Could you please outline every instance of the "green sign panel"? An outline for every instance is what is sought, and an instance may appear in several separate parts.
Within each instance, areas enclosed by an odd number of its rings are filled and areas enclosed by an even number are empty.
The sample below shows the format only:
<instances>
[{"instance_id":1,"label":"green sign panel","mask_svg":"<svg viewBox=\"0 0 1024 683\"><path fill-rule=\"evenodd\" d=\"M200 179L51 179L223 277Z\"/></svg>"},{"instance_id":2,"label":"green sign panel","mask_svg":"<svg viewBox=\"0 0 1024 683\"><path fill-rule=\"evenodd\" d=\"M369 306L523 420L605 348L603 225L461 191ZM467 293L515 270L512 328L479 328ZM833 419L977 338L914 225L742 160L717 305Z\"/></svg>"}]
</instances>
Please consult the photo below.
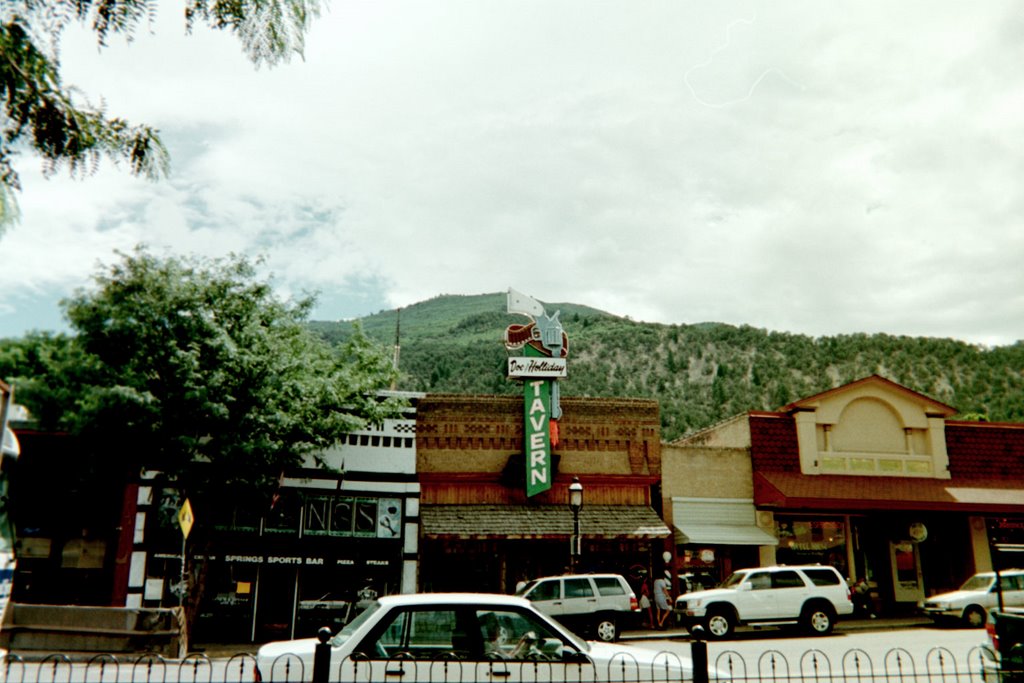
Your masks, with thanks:
<instances>
[{"instance_id":1,"label":"green sign panel","mask_svg":"<svg viewBox=\"0 0 1024 683\"><path fill-rule=\"evenodd\" d=\"M551 380L538 379L524 382L524 414L525 420L524 441L526 468L526 495L530 497L550 489L552 484L552 475L550 441L551 397Z\"/></svg>"},{"instance_id":2,"label":"green sign panel","mask_svg":"<svg viewBox=\"0 0 1024 683\"><path fill-rule=\"evenodd\" d=\"M557 420L561 418L560 393L557 378L566 376L565 358L568 350L568 339L559 320L560 311L547 316L542 303L511 288L508 293L508 312L522 314L533 318L527 325L512 324L506 329L505 346L510 351L518 351L522 355L509 358L509 375L524 382L524 436L526 495L530 497L551 489L554 476L551 449L558 444Z\"/></svg>"}]
</instances>

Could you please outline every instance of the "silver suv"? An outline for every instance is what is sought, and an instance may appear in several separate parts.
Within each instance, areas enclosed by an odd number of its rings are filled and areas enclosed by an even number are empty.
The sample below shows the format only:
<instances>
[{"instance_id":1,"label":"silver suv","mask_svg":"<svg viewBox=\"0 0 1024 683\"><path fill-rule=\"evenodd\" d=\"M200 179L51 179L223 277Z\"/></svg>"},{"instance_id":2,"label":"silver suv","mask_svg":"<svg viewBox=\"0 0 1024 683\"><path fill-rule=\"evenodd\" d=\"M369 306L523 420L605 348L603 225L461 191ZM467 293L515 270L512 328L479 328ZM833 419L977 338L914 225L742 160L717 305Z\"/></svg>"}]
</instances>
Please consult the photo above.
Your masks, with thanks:
<instances>
[{"instance_id":1,"label":"silver suv","mask_svg":"<svg viewBox=\"0 0 1024 683\"><path fill-rule=\"evenodd\" d=\"M587 574L544 577L531 580L515 594L531 601L538 610L553 617L578 633L592 634L601 641L611 642L617 639L622 624L640 611L636 596L623 576L616 574Z\"/></svg>"},{"instance_id":2,"label":"silver suv","mask_svg":"<svg viewBox=\"0 0 1024 683\"><path fill-rule=\"evenodd\" d=\"M711 639L723 639L729 637L738 625L776 626L799 625L811 634L824 635L831 632L839 615L851 615L853 608L849 586L840 573L831 566L819 565L750 568L736 571L716 588L679 595L675 604L677 615L689 631L700 625Z\"/></svg>"}]
</instances>

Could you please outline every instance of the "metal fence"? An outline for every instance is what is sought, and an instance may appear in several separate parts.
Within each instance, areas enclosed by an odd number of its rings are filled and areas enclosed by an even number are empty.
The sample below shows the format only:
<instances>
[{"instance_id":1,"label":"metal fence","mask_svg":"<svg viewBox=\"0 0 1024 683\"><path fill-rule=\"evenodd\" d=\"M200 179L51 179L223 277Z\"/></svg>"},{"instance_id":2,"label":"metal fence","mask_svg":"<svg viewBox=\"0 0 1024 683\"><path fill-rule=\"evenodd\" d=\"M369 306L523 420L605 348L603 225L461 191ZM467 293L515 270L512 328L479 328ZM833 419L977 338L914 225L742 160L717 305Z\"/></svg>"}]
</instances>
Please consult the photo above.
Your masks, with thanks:
<instances>
[{"instance_id":1,"label":"metal fence","mask_svg":"<svg viewBox=\"0 0 1024 683\"><path fill-rule=\"evenodd\" d=\"M325 681L428 683L666 683L686 680L695 683L916 683L1000 683L1009 672L998 673L982 647L973 648L959 660L946 648L934 648L921 661L899 646L891 649L879 660L856 648L847 651L836 661L817 649L808 650L794 661L770 648L753 657L726 650L709 661L706 643L692 642L689 657L666 651L658 652L652 662L641 664L629 654L618 655L606 666L595 666L592 662L510 661L505 660L467 661L454 658L426 660L398 657L387 660L371 660L360 657L331 662L328 649L311 663L293 655L284 655L258 669L255 657L245 653L219 659L196 653L178 661L153 654L130 656L104 654L83 658L54 653L39 659L26 660L15 654L6 655L0 667L0 680L4 683L164 683L289 683L303 681ZM1005 681L1024 681L1020 672L1010 673Z\"/></svg>"},{"instance_id":2,"label":"metal fence","mask_svg":"<svg viewBox=\"0 0 1024 683\"><path fill-rule=\"evenodd\" d=\"M769 650L762 653L753 661L748 661L734 652L724 652L715 659L714 665L735 683L963 683L985 681L993 683L991 660L980 646L972 648L966 656L959 660L946 648L935 648L929 651L923 661L916 660L907 650L898 647L887 651L881 660L872 659L864 650L855 649L847 650L837 662L818 650L807 650L795 661L791 661L777 651Z\"/></svg>"}]
</instances>

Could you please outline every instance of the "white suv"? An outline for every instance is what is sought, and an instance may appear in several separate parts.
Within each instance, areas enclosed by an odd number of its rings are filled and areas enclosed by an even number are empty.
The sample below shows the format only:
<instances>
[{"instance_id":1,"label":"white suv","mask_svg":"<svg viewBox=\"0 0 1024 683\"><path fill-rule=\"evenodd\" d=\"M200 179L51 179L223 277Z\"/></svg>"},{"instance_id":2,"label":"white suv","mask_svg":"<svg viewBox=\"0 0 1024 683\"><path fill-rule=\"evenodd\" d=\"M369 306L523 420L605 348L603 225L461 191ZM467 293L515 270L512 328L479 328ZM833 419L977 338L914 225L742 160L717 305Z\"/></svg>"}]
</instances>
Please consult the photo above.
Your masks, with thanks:
<instances>
[{"instance_id":1,"label":"white suv","mask_svg":"<svg viewBox=\"0 0 1024 683\"><path fill-rule=\"evenodd\" d=\"M587 574L544 577L531 580L515 594L531 601L536 609L556 619L577 632L591 633L600 641L611 642L617 639L622 624L640 611L636 596L623 576L616 574Z\"/></svg>"},{"instance_id":2,"label":"white suv","mask_svg":"<svg viewBox=\"0 0 1024 683\"><path fill-rule=\"evenodd\" d=\"M753 567L736 571L716 588L684 594L677 598L675 606L682 623L690 630L699 625L710 639L728 638L739 625L775 626L799 624L811 634L824 635L831 632L839 615L850 615L854 610L848 583L835 568L823 565Z\"/></svg>"},{"instance_id":3,"label":"white suv","mask_svg":"<svg viewBox=\"0 0 1024 683\"><path fill-rule=\"evenodd\" d=\"M984 572L973 575L956 591L941 594L930 597L918 604L922 612L936 622L959 620L967 627L978 628L986 626L987 611L997 607L999 597L995 582L995 572ZM1024 607L1024 570L1017 569L1000 570L1004 607Z\"/></svg>"}]
</instances>

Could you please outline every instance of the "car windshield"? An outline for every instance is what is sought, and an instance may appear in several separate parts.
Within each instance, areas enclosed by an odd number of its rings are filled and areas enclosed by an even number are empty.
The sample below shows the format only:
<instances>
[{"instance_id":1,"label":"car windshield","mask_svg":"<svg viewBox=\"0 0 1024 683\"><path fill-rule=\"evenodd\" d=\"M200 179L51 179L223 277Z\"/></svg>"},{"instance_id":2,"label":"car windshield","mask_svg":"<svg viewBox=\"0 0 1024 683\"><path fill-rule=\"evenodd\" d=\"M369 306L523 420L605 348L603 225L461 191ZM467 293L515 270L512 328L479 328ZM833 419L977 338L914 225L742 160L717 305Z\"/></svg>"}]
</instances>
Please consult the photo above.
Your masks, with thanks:
<instances>
[{"instance_id":1,"label":"car windshield","mask_svg":"<svg viewBox=\"0 0 1024 683\"><path fill-rule=\"evenodd\" d=\"M364 623L371 618L374 613L379 610L381 606L379 602L373 601L357 616L350 622L341 629L338 633L334 635L330 641L331 647L337 647L346 642L357 629Z\"/></svg>"},{"instance_id":2,"label":"car windshield","mask_svg":"<svg viewBox=\"0 0 1024 683\"><path fill-rule=\"evenodd\" d=\"M580 651L589 653L591 648L589 643L571 631L565 630L565 634L569 639Z\"/></svg>"},{"instance_id":3,"label":"car windshield","mask_svg":"<svg viewBox=\"0 0 1024 683\"><path fill-rule=\"evenodd\" d=\"M971 577L961 586L960 590L967 591L986 591L991 587L994 581L994 575L982 575L978 574Z\"/></svg>"},{"instance_id":4,"label":"car windshield","mask_svg":"<svg viewBox=\"0 0 1024 683\"><path fill-rule=\"evenodd\" d=\"M747 573L745 572L734 572L719 585L720 588L731 588L737 586L746 577Z\"/></svg>"}]
</instances>

